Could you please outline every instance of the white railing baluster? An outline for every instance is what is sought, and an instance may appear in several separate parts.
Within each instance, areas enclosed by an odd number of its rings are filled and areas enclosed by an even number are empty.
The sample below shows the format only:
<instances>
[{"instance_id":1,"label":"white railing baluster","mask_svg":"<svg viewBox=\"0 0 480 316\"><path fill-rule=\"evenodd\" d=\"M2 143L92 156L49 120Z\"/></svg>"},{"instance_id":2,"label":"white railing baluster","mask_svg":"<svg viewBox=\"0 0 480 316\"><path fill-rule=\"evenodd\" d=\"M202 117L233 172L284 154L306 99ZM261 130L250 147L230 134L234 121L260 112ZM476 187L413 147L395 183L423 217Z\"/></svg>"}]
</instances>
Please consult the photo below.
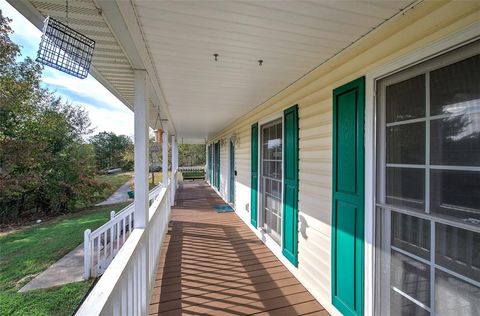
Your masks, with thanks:
<instances>
[{"instance_id":1,"label":"white railing baluster","mask_svg":"<svg viewBox=\"0 0 480 316\"><path fill-rule=\"evenodd\" d=\"M83 274L84 279L88 279L90 278L91 268L91 253L90 246L91 244L90 239L91 231L92 230L88 229L84 231L84 276Z\"/></svg>"},{"instance_id":2,"label":"white railing baluster","mask_svg":"<svg viewBox=\"0 0 480 316\"><path fill-rule=\"evenodd\" d=\"M90 240L95 241L93 244L97 246L96 250L94 246L90 247L90 266L85 259L84 261L84 270L90 268L90 273L84 272L85 278L98 275L102 273L125 242L133 230L134 218L133 214L134 210L134 206L133 203L118 212L111 211L109 221L94 231L90 233ZM149 199L155 199L162 188L158 186L149 192ZM101 263L102 268L98 268ZM88 259L88 254L85 255Z\"/></svg>"},{"instance_id":3,"label":"white railing baluster","mask_svg":"<svg viewBox=\"0 0 480 316\"><path fill-rule=\"evenodd\" d=\"M128 291L127 286L127 282L124 278L120 283L121 287L121 291L120 289L121 295L122 316L127 316L127 295Z\"/></svg>"},{"instance_id":4,"label":"white railing baluster","mask_svg":"<svg viewBox=\"0 0 480 316\"><path fill-rule=\"evenodd\" d=\"M120 217L120 212L116 214L109 226L93 235L95 232L90 233L90 246L96 237L97 266L102 265L103 275L78 310L77 315L87 316L94 315L147 315L148 307L152 290L155 284L157 264L168 227L173 186L168 185L160 189L158 195L149 209L149 219L145 228L133 228L133 213L125 214ZM102 236L104 240L104 257L100 254ZM113 247L116 238L117 248ZM123 244L119 246L120 237ZM171 181L176 181L173 175ZM109 255L107 249L112 249ZM90 249L91 253L95 250Z\"/></svg>"},{"instance_id":5,"label":"white railing baluster","mask_svg":"<svg viewBox=\"0 0 480 316\"><path fill-rule=\"evenodd\" d=\"M115 255L116 253L117 252L118 252L120 245L120 237L119 233L120 227L120 222L116 222L115 224L116 238L116 248Z\"/></svg>"},{"instance_id":6,"label":"white railing baluster","mask_svg":"<svg viewBox=\"0 0 480 316\"><path fill-rule=\"evenodd\" d=\"M112 226L110 229L110 252L109 257L114 257L114 227L116 226Z\"/></svg>"},{"instance_id":7,"label":"white railing baluster","mask_svg":"<svg viewBox=\"0 0 480 316\"><path fill-rule=\"evenodd\" d=\"M95 275L93 276L98 276L99 272L100 260L100 248L101 250L100 243L100 237L99 235L96 239L96 264L97 268L95 270Z\"/></svg>"}]
</instances>

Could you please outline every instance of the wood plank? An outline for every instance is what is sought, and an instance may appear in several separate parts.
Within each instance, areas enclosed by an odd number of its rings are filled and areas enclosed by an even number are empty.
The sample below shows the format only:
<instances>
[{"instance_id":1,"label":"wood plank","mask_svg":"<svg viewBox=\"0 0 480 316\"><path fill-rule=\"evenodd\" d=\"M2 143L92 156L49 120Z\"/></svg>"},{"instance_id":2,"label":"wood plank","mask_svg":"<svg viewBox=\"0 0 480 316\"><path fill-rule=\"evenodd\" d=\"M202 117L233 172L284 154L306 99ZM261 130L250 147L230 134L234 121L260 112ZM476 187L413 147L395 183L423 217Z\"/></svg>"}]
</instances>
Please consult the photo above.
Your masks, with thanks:
<instances>
[{"instance_id":1,"label":"wood plank","mask_svg":"<svg viewBox=\"0 0 480 316\"><path fill-rule=\"evenodd\" d=\"M326 311L273 254L238 217L235 213L216 213L212 207L216 204L224 204L223 200L204 182L183 183L177 192L177 205L173 208L169 231L162 247L162 254L158 264L156 277L149 308L149 315L223 315L227 314L240 315L256 314L267 315L299 315L310 314L329 315Z\"/></svg>"}]
</instances>

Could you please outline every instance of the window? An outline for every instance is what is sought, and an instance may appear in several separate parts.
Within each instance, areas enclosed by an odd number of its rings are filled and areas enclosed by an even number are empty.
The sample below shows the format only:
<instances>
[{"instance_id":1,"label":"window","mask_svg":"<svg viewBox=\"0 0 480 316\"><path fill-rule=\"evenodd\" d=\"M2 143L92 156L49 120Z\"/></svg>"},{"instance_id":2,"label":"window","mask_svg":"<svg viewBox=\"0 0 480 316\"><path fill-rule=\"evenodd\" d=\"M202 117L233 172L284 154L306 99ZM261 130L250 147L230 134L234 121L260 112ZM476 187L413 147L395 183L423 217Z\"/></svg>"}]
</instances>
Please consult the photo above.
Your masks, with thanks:
<instances>
[{"instance_id":1,"label":"window","mask_svg":"<svg viewBox=\"0 0 480 316\"><path fill-rule=\"evenodd\" d=\"M261 224L268 234L279 244L281 240L282 218L282 171L283 167L282 144L282 119L261 126L261 190L262 194L261 207Z\"/></svg>"},{"instance_id":2,"label":"window","mask_svg":"<svg viewBox=\"0 0 480 316\"><path fill-rule=\"evenodd\" d=\"M480 315L480 41L471 44L377 81L377 173L376 221L377 273L376 314L384 315Z\"/></svg>"}]
</instances>

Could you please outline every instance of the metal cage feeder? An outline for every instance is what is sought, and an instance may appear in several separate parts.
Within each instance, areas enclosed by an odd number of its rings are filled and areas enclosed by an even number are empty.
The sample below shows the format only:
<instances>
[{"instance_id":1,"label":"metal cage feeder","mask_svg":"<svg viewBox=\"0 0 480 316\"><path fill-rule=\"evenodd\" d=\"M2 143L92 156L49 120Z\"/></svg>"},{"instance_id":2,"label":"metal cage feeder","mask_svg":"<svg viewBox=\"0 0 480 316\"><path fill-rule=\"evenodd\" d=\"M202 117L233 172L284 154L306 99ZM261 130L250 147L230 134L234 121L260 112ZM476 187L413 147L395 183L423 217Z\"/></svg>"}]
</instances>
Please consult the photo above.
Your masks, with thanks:
<instances>
[{"instance_id":1,"label":"metal cage feeder","mask_svg":"<svg viewBox=\"0 0 480 316\"><path fill-rule=\"evenodd\" d=\"M76 31L64 24L48 16L45 21L40 45L37 56L37 61L56 69L82 79L87 78L89 71L95 46L95 41Z\"/></svg>"}]
</instances>

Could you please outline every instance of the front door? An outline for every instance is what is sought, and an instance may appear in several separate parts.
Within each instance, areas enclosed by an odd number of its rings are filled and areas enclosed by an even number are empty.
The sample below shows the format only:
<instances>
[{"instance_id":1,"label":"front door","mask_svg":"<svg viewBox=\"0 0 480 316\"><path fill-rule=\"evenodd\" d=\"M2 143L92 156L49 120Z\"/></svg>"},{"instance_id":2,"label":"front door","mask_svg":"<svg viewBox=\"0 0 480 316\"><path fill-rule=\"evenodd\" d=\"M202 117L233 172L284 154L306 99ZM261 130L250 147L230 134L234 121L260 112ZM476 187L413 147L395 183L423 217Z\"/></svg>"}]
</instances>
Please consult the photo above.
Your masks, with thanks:
<instances>
[{"instance_id":1,"label":"front door","mask_svg":"<svg viewBox=\"0 0 480 316\"><path fill-rule=\"evenodd\" d=\"M235 194L235 147L234 143L230 140L230 176L229 195L229 199L230 203L234 204Z\"/></svg>"},{"instance_id":2,"label":"front door","mask_svg":"<svg viewBox=\"0 0 480 316\"><path fill-rule=\"evenodd\" d=\"M282 145L282 118L264 125L261 128L261 190L262 194L261 201L261 223L264 230L279 244L281 243L282 215L282 170L283 166Z\"/></svg>"},{"instance_id":3,"label":"front door","mask_svg":"<svg viewBox=\"0 0 480 316\"><path fill-rule=\"evenodd\" d=\"M332 302L343 315L363 315L363 249L364 227L364 92L364 78L360 78L334 90L333 95L333 153L332 238Z\"/></svg>"}]
</instances>

